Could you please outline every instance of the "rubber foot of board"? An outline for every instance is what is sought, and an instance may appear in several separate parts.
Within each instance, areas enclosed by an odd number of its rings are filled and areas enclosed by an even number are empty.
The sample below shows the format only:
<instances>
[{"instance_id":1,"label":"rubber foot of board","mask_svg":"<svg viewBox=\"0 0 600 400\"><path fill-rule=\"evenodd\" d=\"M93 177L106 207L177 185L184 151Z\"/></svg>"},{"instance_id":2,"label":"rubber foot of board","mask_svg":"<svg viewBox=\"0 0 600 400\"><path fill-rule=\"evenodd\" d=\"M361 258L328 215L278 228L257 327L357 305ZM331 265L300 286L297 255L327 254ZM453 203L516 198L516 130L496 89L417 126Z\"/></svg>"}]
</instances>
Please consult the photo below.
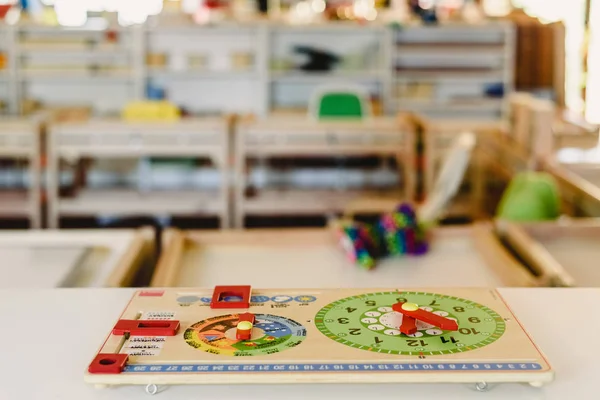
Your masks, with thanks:
<instances>
[{"instance_id":1,"label":"rubber foot of board","mask_svg":"<svg viewBox=\"0 0 600 400\"><path fill-rule=\"evenodd\" d=\"M91 363L88 368L88 372L94 374L118 374L122 372L128 360L128 354L109 354L99 353L94 359Z\"/></svg>"}]
</instances>

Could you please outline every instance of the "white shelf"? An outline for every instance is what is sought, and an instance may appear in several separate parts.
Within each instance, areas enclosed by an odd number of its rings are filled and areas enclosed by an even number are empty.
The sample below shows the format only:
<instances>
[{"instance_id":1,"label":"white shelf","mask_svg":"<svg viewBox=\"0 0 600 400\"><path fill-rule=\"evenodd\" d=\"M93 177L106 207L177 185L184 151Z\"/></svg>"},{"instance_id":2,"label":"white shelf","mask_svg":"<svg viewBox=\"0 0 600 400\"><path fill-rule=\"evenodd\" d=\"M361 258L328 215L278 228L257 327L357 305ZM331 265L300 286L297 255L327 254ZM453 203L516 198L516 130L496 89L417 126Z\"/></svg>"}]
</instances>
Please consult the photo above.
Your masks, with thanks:
<instances>
[{"instance_id":1,"label":"white shelf","mask_svg":"<svg viewBox=\"0 0 600 400\"><path fill-rule=\"evenodd\" d=\"M446 56L466 55L471 56L483 55L504 56L506 51L504 46L500 45L476 44L466 44L461 44L400 44L396 46L396 52L397 56L421 56L425 55Z\"/></svg>"},{"instance_id":2,"label":"white shelf","mask_svg":"<svg viewBox=\"0 0 600 400\"><path fill-rule=\"evenodd\" d=\"M247 79L258 78L258 73L253 69L237 71L235 70L228 70L216 71L197 69L199 70L185 70L179 71L164 69L158 69L152 68L148 70L148 76L154 78L185 79L211 80L226 79Z\"/></svg>"},{"instance_id":3,"label":"white shelf","mask_svg":"<svg viewBox=\"0 0 600 400\"><path fill-rule=\"evenodd\" d=\"M156 191L143 192L131 189L116 189L112 190L96 189L79 190L75 198L61 198L58 205L58 209L62 215L76 216L81 215L154 215L168 214L187 215L222 215L224 202L221 195L217 192L211 193L206 191L182 190Z\"/></svg>"},{"instance_id":4,"label":"white shelf","mask_svg":"<svg viewBox=\"0 0 600 400\"><path fill-rule=\"evenodd\" d=\"M133 74L129 71L94 71L87 69L77 69L69 70L61 69L53 70L49 69L45 70L31 70L24 69L20 71L19 80L36 79L58 79L62 80L85 79L99 79L122 80L128 80L133 79Z\"/></svg>"},{"instance_id":5,"label":"white shelf","mask_svg":"<svg viewBox=\"0 0 600 400\"><path fill-rule=\"evenodd\" d=\"M504 80L504 70L475 72L469 71L463 71L441 70L433 71L423 70L419 71L407 70L399 70L393 80L398 83L402 83L415 81L426 82L441 82L448 83L452 82L457 83L485 83L500 82Z\"/></svg>"},{"instance_id":6,"label":"white shelf","mask_svg":"<svg viewBox=\"0 0 600 400\"><path fill-rule=\"evenodd\" d=\"M271 81L303 82L338 80L341 79L346 80L350 79L357 80L363 80L379 79L384 75L384 71L345 71L335 70L330 72L312 72L292 71L288 72L284 71L270 71L270 77Z\"/></svg>"}]
</instances>

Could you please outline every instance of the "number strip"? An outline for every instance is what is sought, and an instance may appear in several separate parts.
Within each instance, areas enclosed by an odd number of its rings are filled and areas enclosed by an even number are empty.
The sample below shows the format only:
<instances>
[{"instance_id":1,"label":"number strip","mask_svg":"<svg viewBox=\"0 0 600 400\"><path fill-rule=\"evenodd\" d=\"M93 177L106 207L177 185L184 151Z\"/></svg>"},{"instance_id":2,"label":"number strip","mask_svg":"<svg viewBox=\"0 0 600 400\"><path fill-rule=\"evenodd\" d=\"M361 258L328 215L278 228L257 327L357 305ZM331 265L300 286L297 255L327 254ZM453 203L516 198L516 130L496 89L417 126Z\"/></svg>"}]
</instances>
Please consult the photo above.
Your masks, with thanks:
<instances>
[{"instance_id":1,"label":"number strip","mask_svg":"<svg viewBox=\"0 0 600 400\"><path fill-rule=\"evenodd\" d=\"M476 370L485 371L512 370L529 371L538 371L544 368L538 363L365 363L314 364L310 363L298 363L294 364L231 364L227 365L219 364L169 364L127 365L124 369L123 373L154 373L158 372L173 373L211 373L260 372L342 372L346 371L361 372L410 371L440 371L445 372L472 371Z\"/></svg>"}]
</instances>

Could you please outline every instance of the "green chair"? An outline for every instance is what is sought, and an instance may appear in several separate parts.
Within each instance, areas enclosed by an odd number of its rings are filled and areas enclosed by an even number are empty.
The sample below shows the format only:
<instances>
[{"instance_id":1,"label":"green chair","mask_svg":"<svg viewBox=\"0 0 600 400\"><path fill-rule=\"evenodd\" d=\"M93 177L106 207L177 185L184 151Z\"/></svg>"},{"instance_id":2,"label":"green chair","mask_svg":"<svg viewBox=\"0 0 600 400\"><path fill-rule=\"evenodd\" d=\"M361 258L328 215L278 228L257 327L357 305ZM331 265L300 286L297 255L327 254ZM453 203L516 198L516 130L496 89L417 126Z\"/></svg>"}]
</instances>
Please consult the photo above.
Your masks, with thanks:
<instances>
[{"instance_id":1,"label":"green chair","mask_svg":"<svg viewBox=\"0 0 600 400\"><path fill-rule=\"evenodd\" d=\"M349 118L362 120L371 117L372 113L369 96L368 92L360 87L348 84L350 85L326 85L318 87L311 98L309 106L309 113L311 117L318 120L331 118L334 119L345 119Z\"/></svg>"},{"instance_id":2,"label":"green chair","mask_svg":"<svg viewBox=\"0 0 600 400\"><path fill-rule=\"evenodd\" d=\"M543 172L528 171L516 175L509 184L503 195L497 210L497 218L512 221L526 222L543 221L550 221L559 218L561 211L561 203L559 191L557 184L551 175Z\"/></svg>"}]
</instances>

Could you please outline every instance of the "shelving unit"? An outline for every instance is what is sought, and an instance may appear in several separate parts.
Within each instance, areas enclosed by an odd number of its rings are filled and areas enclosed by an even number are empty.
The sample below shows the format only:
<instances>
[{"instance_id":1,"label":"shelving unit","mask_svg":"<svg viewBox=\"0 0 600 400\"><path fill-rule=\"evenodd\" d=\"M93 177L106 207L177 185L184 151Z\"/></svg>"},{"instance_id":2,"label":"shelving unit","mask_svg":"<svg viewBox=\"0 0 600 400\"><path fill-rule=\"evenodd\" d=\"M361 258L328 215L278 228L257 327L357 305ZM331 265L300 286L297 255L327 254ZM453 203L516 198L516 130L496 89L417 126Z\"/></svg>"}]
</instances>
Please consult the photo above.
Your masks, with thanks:
<instances>
[{"instance_id":1,"label":"shelving unit","mask_svg":"<svg viewBox=\"0 0 600 400\"><path fill-rule=\"evenodd\" d=\"M396 120L391 118L372 118L359 123L336 121L319 122L304 118L274 118L242 121L237 126L235 175L238 179L235 183L235 227L244 227L246 217L267 216L296 216L301 215L324 216L343 213L353 204L377 196L377 201L367 201L367 206L353 212L369 214L387 211L403 200L412 201L414 197L414 179L412 166L414 161L413 132L403 131ZM352 169L327 166L314 168L288 166L278 169L275 160L305 160L323 158L334 159L373 156L388 160L371 172L356 168L354 176ZM302 182L302 168L311 174L310 182ZM366 182L370 173L372 177L381 172L379 182Z\"/></svg>"},{"instance_id":2,"label":"shelving unit","mask_svg":"<svg viewBox=\"0 0 600 400\"><path fill-rule=\"evenodd\" d=\"M33 122L12 118L0 118L0 158L8 160L10 167L5 163L5 167L0 169L0 173L3 178L0 182L0 218L28 218L31 228L41 228L41 190L40 181L41 177L40 160L40 133L38 125Z\"/></svg>"},{"instance_id":3,"label":"shelving unit","mask_svg":"<svg viewBox=\"0 0 600 400\"><path fill-rule=\"evenodd\" d=\"M269 112L278 112L288 110L296 110L300 113L305 112L311 95L317 87L327 84L350 84L362 87L369 93L375 108L384 110L387 103L387 89L389 85L390 73L387 62L390 51L390 36L386 27L377 24L358 27L352 23L330 23L313 26L291 26L279 24L270 24L265 45L268 61L267 99ZM312 58L305 52L320 52L319 58L331 57L337 60L330 63Z\"/></svg>"},{"instance_id":4,"label":"shelving unit","mask_svg":"<svg viewBox=\"0 0 600 400\"><path fill-rule=\"evenodd\" d=\"M113 115L118 113L128 101L144 98L144 84L141 64L144 54L141 27L126 28L98 19L89 22L85 27L71 28L38 25L30 23L22 23L12 28L15 38L14 49L17 86L18 108L20 113L29 114L46 105L55 106L70 106L74 105L87 107L96 115Z\"/></svg>"},{"instance_id":5,"label":"shelving unit","mask_svg":"<svg viewBox=\"0 0 600 400\"><path fill-rule=\"evenodd\" d=\"M145 58L144 66L147 84L151 87L163 91L168 99L195 115L203 114L250 113L262 115L266 114L266 105L263 100L265 79L264 29L257 25L200 26L188 24L159 23L144 28ZM191 36L199 40L190 40Z\"/></svg>"},{"instance_id":6,"label":"shelving unit","mask_svg":"<svg viewBox=\"0 0 600 400\"><path fill-rule=\"evenodd\" d=\"M399 111L414 111L438 118L501 119L505 103L502 97L484 94L490 85L501 86L506 93L512 91L514 47L512 26L508 23L486 22L475 25L449 23L439 26L408 25L399 30L377 22L363 25L341 22L294 26L278 22L254 21L235 24L196 25L187 20L176 21L151 19L144 26L122 27L92 19L87 26L73 29L22 24L5 28L9 38L6 44L14 54L15 89L9 95L15 113L29 111L35 101L55 105L88 105L96 116L116 115L127 101L149 97L164 96L195 116L220 115L234 112L262 116L305 113L310 96L318 86L332 83L358 85L368 90L377 115L394 115ZM307 56L294 50L297 45L335 54L340 59L330 68L306 68ZM55 71L59 62L62 72Z\"/></svg>"},{"instance_id":7,"label":"shelving unit","mask_svg":"<svg viewBox=\"0 0 600 400\"><path fill-rule=\"evenodd\" d=\"M390 100L391 110L399 110L417 112L428 117L444 119L453 118L477 118L492 120L505 117L506 107L502 94L512 92L514 85L513 69L515 46L515 32L511 24L503 22L491 22L479 25L468 25L460 23L431 27L413 26L402 29L394 33L391 62L393 73L394 88Z\"/></svg>"},{"instance_id":8,"label":"shelving unit","mask_svg":"<svg viewBox=\"0 0 600 400\"><path fill-rule=\"evenodd\" d=\"M228 159L229 155L230 120L221 118L193 118L171 123L127 123L116 120L93 120L83 123L69 123L52 125L49 130L48 163L48 187L49 223L51 227L59 227L59 217L88 216L114 216L118 217L137 216L165 217L180 216L206 216L219 217L222 228L229 225ZM121 180L117 181L108 174L101 175L102 168L123 168L117 175ZM160 184L161 163L151 158L166 158L170 160L162 171L163 178ZM64 166L70 166L74 177L65 183L63 171L68 169ZM88 166L92 161L98 168L95 179ZM175 165L184 159L193 166L182 167ZM206 159L206 168L198 168L198 159ZM177 171L178 181L173 178L172 168ZM65 187L70 189L70 194L61 193ZM81 164L87 159L87 168ZM77 172L85 169L88 173Z\"/></svg>"}]
</instances>

